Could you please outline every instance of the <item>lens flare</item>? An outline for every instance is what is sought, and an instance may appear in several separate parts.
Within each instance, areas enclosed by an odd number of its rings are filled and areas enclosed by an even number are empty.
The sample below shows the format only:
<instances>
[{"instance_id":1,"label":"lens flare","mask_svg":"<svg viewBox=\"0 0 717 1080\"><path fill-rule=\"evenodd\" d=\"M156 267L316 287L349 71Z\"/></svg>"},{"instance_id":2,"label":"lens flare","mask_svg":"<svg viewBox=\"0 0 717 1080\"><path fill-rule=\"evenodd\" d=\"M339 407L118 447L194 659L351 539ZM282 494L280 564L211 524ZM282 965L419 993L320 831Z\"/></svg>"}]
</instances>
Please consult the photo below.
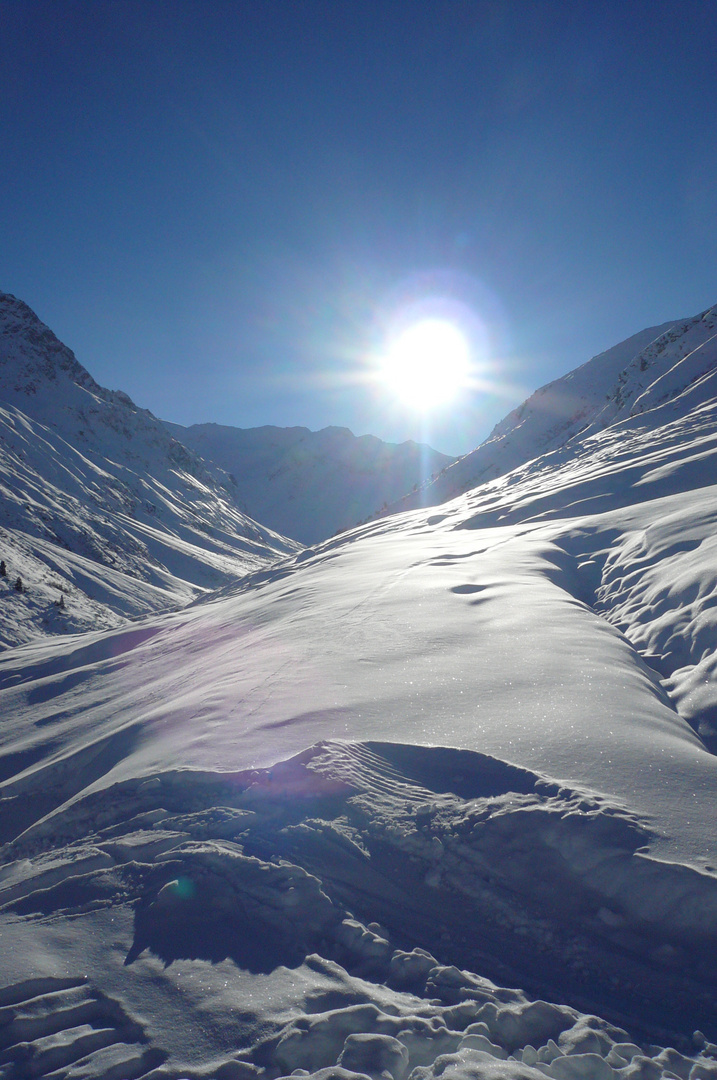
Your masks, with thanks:
<instances>
[{"instance_id":1,"label":"lens flare","mask_svg":"<svg viewBox=\"0 0 717 1080\"><path fill-rule=\"evenodd\" d=\"M465 337L455 325L442 319L424 319L402 330L390 345L380 362L380 379L392 393L406 405L421 412L427 412L452 400L468 382L471 366L470 350Z\"/></svg>"}]
</instances>

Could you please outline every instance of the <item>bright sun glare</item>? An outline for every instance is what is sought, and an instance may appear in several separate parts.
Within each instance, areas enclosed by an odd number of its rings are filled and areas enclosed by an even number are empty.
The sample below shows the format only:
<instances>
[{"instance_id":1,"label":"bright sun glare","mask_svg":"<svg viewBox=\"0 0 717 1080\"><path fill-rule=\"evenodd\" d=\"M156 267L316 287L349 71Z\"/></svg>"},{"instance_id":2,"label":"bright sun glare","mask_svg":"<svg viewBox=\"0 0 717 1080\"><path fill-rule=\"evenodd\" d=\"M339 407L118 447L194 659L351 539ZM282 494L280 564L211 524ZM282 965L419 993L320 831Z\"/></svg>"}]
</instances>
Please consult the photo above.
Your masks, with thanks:
<instances>
[{"instance_id":1,"label":"bright sun glare","mask_svg":"<svg viewBox=\"0 0 717 1080\"><path fill-rule=\"evenodd\" d=\"M451 323L436 319L425 319L405 329L393 342L381 360L380 377L390 390L405 404L419 411L426 412L451 400L467 382L470 369L470 355L468 343L459 329Z\"/></svg>"}]
</instances>

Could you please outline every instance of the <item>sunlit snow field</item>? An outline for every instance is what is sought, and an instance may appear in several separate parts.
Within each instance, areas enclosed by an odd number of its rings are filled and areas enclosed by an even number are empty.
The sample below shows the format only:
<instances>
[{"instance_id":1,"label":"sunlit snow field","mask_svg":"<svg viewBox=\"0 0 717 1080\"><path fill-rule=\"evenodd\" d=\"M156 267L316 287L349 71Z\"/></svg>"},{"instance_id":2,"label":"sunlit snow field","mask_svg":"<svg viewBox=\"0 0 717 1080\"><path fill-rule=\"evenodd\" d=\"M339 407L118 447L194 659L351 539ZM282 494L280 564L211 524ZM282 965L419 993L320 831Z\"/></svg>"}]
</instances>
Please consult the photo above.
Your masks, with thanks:
<instances>
[{"instance_id":1,"label":"sunlit snow field","mask_svg":"<svg viewBox=\"0 0 717 1080\"><path fill-rule=\"evenodd\" d=\"M717 408L706 387L694 401L701 371L663 399L447 502L379 520L271 564L176 612L151 615L113 630L29 643L2 653L0 941L6 1076L220 1078L321 1074L322 1078L574 1078L717 1077L717 758L716 624Z\"/></svg>"}]
</instances>

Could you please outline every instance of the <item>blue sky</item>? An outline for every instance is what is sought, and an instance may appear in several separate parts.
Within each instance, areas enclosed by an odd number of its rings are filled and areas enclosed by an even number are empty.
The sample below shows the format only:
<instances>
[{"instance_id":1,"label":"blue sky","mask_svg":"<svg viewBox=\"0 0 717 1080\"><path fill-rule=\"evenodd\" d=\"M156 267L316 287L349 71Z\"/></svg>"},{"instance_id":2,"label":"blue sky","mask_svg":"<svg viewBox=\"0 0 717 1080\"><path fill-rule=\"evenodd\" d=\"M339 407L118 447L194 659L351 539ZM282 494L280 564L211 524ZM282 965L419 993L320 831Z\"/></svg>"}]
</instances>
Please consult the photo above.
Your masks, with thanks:
<instances>
[{"instance_id":1,"label":"blue sky","mask_svg":"<svg viewBox=\"0 0 717 1080\"><path fill-rule=\"evenodd\" d=\"M0 0L0 288L26 300L103 385L124 390L155 414L180 423L340 425L395 441L426 438L446 453L468 452L527 393L643 327L694 313L717 302L717 2L538 0L170 0ZM360 378L395 318L439 309L453 312L485 354L482 385L428 419L421 419Z\"/></svg>"}]
</instances>

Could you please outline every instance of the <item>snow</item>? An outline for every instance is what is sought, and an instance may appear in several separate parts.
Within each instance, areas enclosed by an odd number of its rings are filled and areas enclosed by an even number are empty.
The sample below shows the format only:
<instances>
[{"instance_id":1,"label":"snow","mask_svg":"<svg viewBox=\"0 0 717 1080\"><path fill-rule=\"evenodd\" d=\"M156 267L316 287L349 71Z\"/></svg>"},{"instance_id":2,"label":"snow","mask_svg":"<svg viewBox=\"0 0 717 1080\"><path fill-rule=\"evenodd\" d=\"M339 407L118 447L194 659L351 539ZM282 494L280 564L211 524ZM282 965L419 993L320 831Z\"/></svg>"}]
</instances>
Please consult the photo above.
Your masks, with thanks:
<instances>
[{"instance_id":1,"label":"snow","mask_svg":"<svg viewBox=\"0 0 717 1080\"><path fill-rule=\"evenodd\" d=\"M0 555L8 569L7 584L21 577L26 591L17 595L0 588L0 644L11 645L34 639L39 632L49 636L99 628L112 628L149 612L180 607L201 594L301 547L255 522L239 511L229 478L178 443L152 414L135 406L124 392L103 390L24 303L0 293Z\"/></svg>"},{"instance_id":2,"label":"snow","mask_svg":"<svg viewBox=\"0 0 717 1080\"><path fill-rule=\"evenodd\" d=\"M358 524L436 475L454 460L424 444L405 442L399 445L386 443L371 435L356 437L346 428L329 427L315 433L303 427L290 428L264 427L243 430L219 424L198 424L186 427L166 422L166 427L183 443L222 467L234 477L238 499L252 517L305 544L314 544Z\"/></svg>"},{"instance_id":3,"label":"snow","mask_svg":"<svg viewBox=\"0 0 717 1080\"><path fill-rule=\"evenodd\" d=\"M608 355L602 386L593 360L594 402L620 379L624 400L602 421L446 503L377 520L300 552L289 548L181 607L85 634L41 636L0 653L0 944L0 1069L9 1077L267 1078L295 1075L324 1080L538 1080L644 1080L717 1078L717 760L714 755L717 706L715 527L717 430L710 315ZM186 519L177 517L172 532L175 558L191 558ZM131 532L151 549L161 531L145 520Z\"/></svg>"},{"instance_id":4,"label":"snow","mask_svg":"<svg viewBox=\"0 0 717 1080\"><path fill-rule=\"evenodd\" d=\"M540 455L566 447L578 451L581 441L618 423L669 401L675 411L674 399L680 396L687 412L710 397L717 350L717 309L711 308L693 318L644 330L592 359L565 376L541 388L503 420L478 448L444 470L435 480L392 506L391 510L436 504L480 484L512 471ZM701 379L706 381L692 393L693 384Z\"/></svg>"}]
</instances>

